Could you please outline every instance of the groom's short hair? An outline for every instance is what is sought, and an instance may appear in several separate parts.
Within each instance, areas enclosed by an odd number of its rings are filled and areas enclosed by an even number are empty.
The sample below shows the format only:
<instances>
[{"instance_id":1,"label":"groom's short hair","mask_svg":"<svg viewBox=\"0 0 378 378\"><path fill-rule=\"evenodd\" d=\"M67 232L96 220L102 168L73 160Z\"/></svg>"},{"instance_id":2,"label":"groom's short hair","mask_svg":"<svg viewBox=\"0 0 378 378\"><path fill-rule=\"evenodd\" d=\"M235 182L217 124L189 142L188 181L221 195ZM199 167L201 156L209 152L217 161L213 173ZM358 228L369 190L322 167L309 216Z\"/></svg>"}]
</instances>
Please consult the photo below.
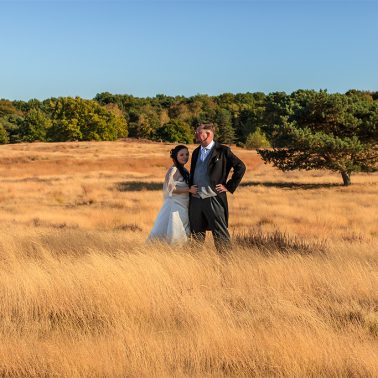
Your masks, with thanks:
<instances>
[{"instance_id":1,"label":"groom's short hair","mask_svg":"<svg viewBox=\"0 0 378 378\"><path fill-rule=\"evenodd\" d=\"M215 134L216 128L216 127L215 123L200 123L199 126L200 127L205 130L209 130L213 132L213 134Z\"/></svg>"}]
</instances>

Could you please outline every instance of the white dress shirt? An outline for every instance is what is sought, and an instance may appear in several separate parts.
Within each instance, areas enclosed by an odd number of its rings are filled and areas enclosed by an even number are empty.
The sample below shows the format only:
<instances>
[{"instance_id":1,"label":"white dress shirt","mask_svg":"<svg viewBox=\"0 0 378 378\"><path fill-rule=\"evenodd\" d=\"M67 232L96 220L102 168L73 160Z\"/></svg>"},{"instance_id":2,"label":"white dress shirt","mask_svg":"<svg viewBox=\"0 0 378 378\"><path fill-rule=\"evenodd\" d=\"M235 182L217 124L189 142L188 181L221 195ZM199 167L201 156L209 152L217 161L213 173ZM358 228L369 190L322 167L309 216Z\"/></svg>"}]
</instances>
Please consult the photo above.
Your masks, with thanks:
<instances>
[{"instance_id":1,"label":"white dress shirt","mask_svg":"<svg viewBox=\"0 0 378 378\"><path fill-rule=\"evenodd\" d=\"M205 147L201 146L200 155L200 160L203 161L205 160L210 151L214 145L215 144L214 139L209 145Z\"/></svg>"}]
</instances>

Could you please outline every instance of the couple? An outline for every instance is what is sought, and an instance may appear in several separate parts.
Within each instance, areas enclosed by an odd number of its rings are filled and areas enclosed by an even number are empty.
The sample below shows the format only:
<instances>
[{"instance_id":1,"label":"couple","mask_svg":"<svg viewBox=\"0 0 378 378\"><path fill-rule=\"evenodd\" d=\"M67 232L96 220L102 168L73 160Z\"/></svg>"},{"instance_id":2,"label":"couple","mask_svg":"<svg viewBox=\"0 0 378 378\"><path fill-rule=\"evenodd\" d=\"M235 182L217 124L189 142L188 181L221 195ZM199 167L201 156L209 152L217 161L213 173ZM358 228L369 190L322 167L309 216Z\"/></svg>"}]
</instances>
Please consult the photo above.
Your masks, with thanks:
<instances>
[{"instance_id":1,"label":"couple","mask_svg":"<svg viewBox=\"0 0 378 378\"><path fill-rule=\"evenodd\" d=\"M230 247L230 236L228 230L228 209L226 192L234 193L246 170L244 163L231 152L230 148L214 141L215 125L210 123L199 124L196 130L196 141L201 145L193 151L190 174L185 167L189 159L189 152L187 147L183 145L176 146L170 153L174 164L167 172L163 186L164 198L164 203L156 219L148 240L161 239L173 244L182 244L187 241L189 236L200 243L204 243L206 231L211 230L213 235L215 246L218 252L226 252ZM226 181L232 167L233 169L232 178Z\"/></svg>"}]
</instances>

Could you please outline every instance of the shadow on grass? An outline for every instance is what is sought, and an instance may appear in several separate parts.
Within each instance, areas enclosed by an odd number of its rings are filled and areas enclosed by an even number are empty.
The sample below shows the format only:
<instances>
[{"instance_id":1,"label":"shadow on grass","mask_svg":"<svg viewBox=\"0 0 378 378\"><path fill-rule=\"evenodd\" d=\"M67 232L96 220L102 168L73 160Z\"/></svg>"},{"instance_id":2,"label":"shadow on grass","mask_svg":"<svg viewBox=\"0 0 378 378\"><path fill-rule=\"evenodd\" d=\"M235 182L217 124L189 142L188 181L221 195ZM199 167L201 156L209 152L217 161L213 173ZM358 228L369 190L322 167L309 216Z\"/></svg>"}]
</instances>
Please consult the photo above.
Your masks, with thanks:
<instances>
[{"instance_id":1,"label":"shadow on grass","mask_svg":"<svg viewBox=\"0 0 378 378\"><path fill-rule=\"evenodd\" d=\"M309 241L301 237L289 235L278 230L270 233L264 233L259 230L250 229L249 231L234 236L234 241L236 245L248 249L258 249L262 254L269 255L277 253L287 255L295 253L300 255L325 254L327 249L327 244L326 240L313 241Z\"/></svg>"},{"instance_id":2,"label":"shadow on grass","mask_svg":"<svg viewBox=\"0 0 378 378\"><path fill-rule=\"evenodd\" d=\"M116 183L116 189L121 192L136 191L141 191L145 190L154 191L161 191L163 187L163 183L149 182L135 181L132 181L128 182L124 182Z\"/></svg>"},{"instance_id":3,"label":"shadow on grass","mask_svg":"<svg viewBox=\"0 0 378 378\"><path fill-rule=\"evenodd\" d=\"M247 187L260 186L280 188L286 189L297 190L305 190L327 188L341 187L344 185L337 183L302 183L288 182L250 181L240 183L240 187ZM116 189L121 192L136 191L141 191L145 190L152 191L161 191L164 184L157 182L129 181L131 182L121 182L116 184Z\"/></svg>"},{"instance_id":4,"label":"shadow on grass","mask_svg":"<svg viewBox=\"0 0 378 378\"><path fill-rule=\"evenodd\" d=\"M240 187L245 187L260 186L280 188L296 190L300 189L305 190L315 189L328 188L341 187L344 185L337 183L306 183L284 182L275 182L263 181L261 182L257 181L251 182L253 181L248 181L240 183Z\"/></svg>"}]
</instances>

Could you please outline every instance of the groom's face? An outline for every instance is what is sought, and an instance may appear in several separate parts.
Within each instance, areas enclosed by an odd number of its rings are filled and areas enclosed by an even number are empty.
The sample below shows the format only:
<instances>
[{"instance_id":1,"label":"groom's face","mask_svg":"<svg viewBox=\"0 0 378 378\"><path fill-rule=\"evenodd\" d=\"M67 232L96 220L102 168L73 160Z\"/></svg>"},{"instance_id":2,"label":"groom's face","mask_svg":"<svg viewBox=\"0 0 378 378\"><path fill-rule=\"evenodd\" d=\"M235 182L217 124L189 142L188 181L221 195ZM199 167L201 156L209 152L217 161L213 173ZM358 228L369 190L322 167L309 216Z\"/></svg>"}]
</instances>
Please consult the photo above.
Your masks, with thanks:
<instances>
[{"instance_id":1,"label":"groom's face","mask_svg":"<svg viewBox=\"0 0 378 378\"><path fill-rule=\"evenodd\" d=\"M199 126L196 130L196 134L195 132L196 137L196 141L197 143L201 143L205 141L205 140L209 138L209 133L211 133L207 130L203 129L203 127Z\"/></svg>"}]
</instances>

